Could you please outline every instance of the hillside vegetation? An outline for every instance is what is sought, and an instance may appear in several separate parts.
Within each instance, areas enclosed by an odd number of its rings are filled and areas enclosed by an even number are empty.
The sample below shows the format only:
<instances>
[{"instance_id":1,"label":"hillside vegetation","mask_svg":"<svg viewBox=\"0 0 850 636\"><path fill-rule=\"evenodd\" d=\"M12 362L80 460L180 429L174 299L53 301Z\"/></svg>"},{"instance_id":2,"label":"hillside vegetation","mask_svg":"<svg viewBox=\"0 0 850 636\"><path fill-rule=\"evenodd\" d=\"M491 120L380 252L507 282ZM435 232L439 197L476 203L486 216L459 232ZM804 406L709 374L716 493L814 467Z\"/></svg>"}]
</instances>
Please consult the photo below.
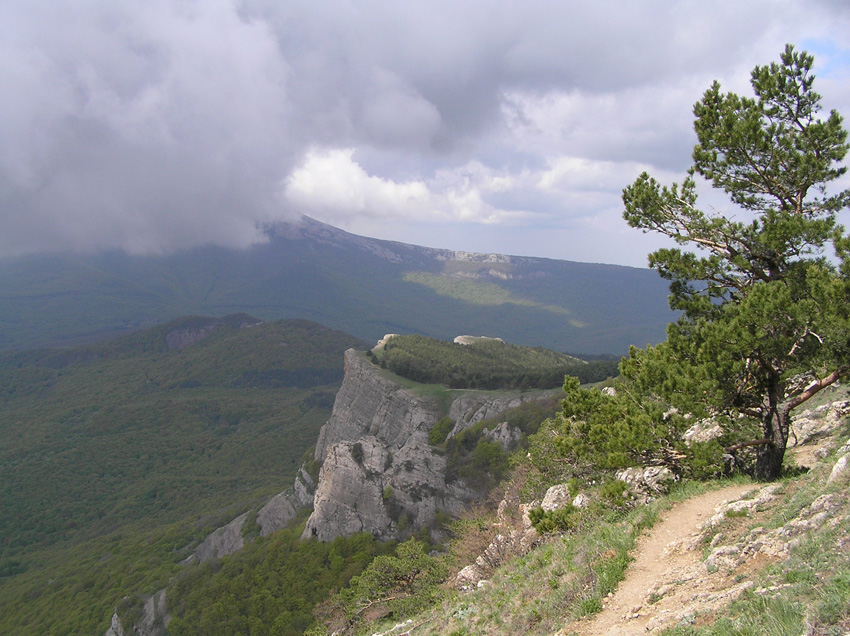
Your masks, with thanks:
<instances>
[{"instance_id":1,"label":"hillside vegetation","mask_svg":"<svg viewBox=\"0 0 850 636\"><path fill-rule=\"evenodd\" d=\"M443 384L451 388L496 390L557 388L562 385L566 374L575 377L582 383L600 381L617 374L617 362L596 360L590 362L539 347L524 347L489 338L479 338L468 344L460 344L418 335L395 335L371 353L375 360L398 375L419 382L431 384Z\"/></svg>"},{"instance_id":2,"label":"hillside vegetation","mask_svg":"<svg viewBox=\"0 0 850 636\"><path fill-rule=\"evenodd\" d=\"M663 339L665 326L673 316L665 300L665 286L651 271L644 269L533 258L469 255L360 237L305 218L302 223L268 229L268 241L244 250L204 247L162 256L134 256L118 253L87 255L47 255L0 259L0 349L64 345L113 336L188 314L222 316L243 311L265 320L306 318L374 343L387 332L418 333L438 338L451 338L460 333L490 333L515 343L581 353L623 355L630 344L656 343Z\"/></svg>"},{"instance_id":3,"label":"hillside vegetation","mask_svg":"<svg viewBox=\"0 0 850 636\"><path fill-rule=\"evenodd\" d=\"M446 602L422 615L397 602L423 593L401 575L371 588L360 583L372 579L371 565L329 611L317 633L550 634L566 622L598 612L623 577L637 539L661 511L658 496L673 482L741 474L776 482L800 475L785 453L798 435L791 422L801 408L818 402L850 372L850 239L836 216L850 204L850 190L828 193L828 186L848 171L841 163L850 148L840 115L834 111L821 118L820 96L813 90L813 56L787 45L778 62L756 67L750 76L754 97L722 92L715 81L695 106L693 165L682 184L663 185L645 173L623 191L624 219L635 228L664 235L680 246L652 252L649 263L670 283L670 306L682 312L658 347L631 348L610 391L589 391L567 377L561 412L541 425L525 454L515 458L515 469L495 515L482 515L459 527L448 557L460 569L456 585L479 590L459 597L446 590ZM725 507L701 529L707 564L668 582L648 579L646 593L620 626L686 583L719 570L728 576L726 601L702 592L674 628L678 634L844 634L850 624L850 562L847 557L849 443L842 443L835 462L801 480L762 487L750 499ZM735 211L727 215L699 207L697 177L724 193ZM592 626L571 623L558 633L596 634ZM535 533L554 537L529 554ZM425 569L415 559L409 559L408 578ZM831 405L835 417L846 415L846 401ZM682 535L673 550L694 551ZM639 634L660 623L622 632ZM755 527L734 520L754 516Z\"/></svg>"},{"instance_id":4,"label":"hillside vegetation","mask_svg":"<svg viewBox=\"0 0 850 636\"><path fill-rule=\"evenodd\" d=\"M348 348L365 346L360 340L307 321L260 322L250 316L238 315L224 319L186 318L109 342L70 349L7 353L0 358L0 607L0 634L74 634L103 632L114 605L125 594L163 584L192 545L214 528L290 485L307 449L315 443L319 427L327 420L342 376L342 353Z\"/></svg>"}]
</instances>

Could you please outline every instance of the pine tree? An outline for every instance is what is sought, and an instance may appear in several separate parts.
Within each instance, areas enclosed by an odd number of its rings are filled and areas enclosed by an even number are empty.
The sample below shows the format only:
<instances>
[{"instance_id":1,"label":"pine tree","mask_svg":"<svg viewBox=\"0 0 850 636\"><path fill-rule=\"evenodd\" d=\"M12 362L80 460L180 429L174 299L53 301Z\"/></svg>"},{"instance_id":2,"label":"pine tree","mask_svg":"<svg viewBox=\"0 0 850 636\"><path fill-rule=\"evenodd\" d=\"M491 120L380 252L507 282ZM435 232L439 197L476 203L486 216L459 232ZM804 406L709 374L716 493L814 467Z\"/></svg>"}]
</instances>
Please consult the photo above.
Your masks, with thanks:
<instances>
[{"instance_id":1,"label":"pine tree","mask_svg":"<svg viewBox=\"0 0 850 636\"><path fill-rule=\"evenodd\" d=\"M683 313L669 328L667 342L656 348L633 352L623 371L635 380L656 378L655 392L669 402L699 401L714 414L727 416L732 424L750 418L759 421L763 437L744 443L756 448L755 476L768 480L778 478L788 439L791 410L847 374L850 357L850 288L848 284L850 244L835 216L850 204L850 189L829 196L826 186L848 170L839 164L848 151L847 134L837 111L819 119L821 96L813 91L812 56L787 45L780 62L754 68L751 78L754 98L723 92L716 81L694 107L697 142L693 152L693 165L682 185L662 186L645 172L623 192L624 217L631 226L670 237L685 248L660 249L649 256L649 264L671 283L670 305ZM706 212L697 207L697 176L726 193L732 205L727 215ZM842 264L837 268L828 251L832 246ZM809 374L808 382L800 383L801 374Z\"/></svg>"}]
</instances>

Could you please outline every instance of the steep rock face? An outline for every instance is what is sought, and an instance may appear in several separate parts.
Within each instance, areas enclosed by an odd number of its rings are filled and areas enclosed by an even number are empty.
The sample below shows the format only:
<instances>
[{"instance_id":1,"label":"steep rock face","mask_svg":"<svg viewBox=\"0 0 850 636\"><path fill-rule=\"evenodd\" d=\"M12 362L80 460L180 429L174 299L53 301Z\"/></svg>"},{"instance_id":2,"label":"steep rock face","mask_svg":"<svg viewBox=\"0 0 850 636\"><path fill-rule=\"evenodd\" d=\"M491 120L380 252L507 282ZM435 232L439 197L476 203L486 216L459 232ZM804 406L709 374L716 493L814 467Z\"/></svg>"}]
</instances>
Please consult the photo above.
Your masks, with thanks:
<instances>
[{"instance_id":1,"label":"steep rock face","mask_svg":"<svg viewBox=\"0 0 850 636\"><path fill-rule=\"evenodd\" d=\"M260 529L260 536L265 536L283 528L302 510L312 506L315 484L307 472L302 468L296 477L293 487L274 496L261 508L257 511L255 520ZM202 562L227 556L241 550L245 544L243 529L249 520L249 513L244 513L226 525L218 528L209 535L196 547L194 551L183 563Z\"/></svg>"},{"instance_id":2,"label":"steep rock face","mask_svg":"<svg viewBox=\"0 0 850 636\"><path fill-rule=\"evenodd\" d=\"M315 485L307 472L302 468L296 478L293 488L274 496L271 500L258 511L256 520L260 528L260 536L265 536L285 527L298 513L298 511L312 505Z\"/></svg>"},{"instance_id":3,"label":"steep rock face","mask_svg":"<svg viewBox=\"0 0 850 636\"><path fill-rule=\"evenodd\" d=\"M348 350L344 358L344 380L336 397L331 417L320 431L315 453L316 461L323 461L331 445L344 441L354 441L366 435L373 435L389 446L403 446L414 433L424 430L426 434L439 416L439 405L436 401L419 397L383 375L373 364L356 351Z\"/></svg>"},{"instance_id":4,"label":"steep rock face","mask_svg":"<svg viewBox=\"0 0 850 636\"><path fill-rule=\"evenodd\" d=\"M407 528L421 528L431 523L438 509L455 516L476 495L462 481L446 481L446 460L428 443L428 432L446 411L437 398L421 396L403 387L369 361L363 354L350 350L345 353L345 378L336 399L332 415L320 432L315 457L322 464L313 502L314 510L307 523L303 536L327 541L339 536L364 531L385 539L397 536ZM517 393L463 392L448 405L448 416L456 422L452 435L484 419L521 404L527 398Z\"/></svg>"}]
</instances>

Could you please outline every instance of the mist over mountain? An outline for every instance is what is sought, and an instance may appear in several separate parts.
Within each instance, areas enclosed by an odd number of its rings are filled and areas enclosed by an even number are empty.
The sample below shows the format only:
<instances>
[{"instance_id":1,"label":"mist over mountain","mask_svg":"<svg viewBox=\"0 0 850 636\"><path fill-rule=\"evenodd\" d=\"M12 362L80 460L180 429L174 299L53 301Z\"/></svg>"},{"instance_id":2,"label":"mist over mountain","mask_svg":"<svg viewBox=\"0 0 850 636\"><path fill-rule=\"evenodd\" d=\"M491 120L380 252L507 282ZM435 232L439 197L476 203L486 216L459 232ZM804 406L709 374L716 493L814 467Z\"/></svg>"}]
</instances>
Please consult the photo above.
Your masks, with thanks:
<instances>
[{"instance_id":1,"label":"mist over mountain","mask_svg":"<svg viewBox=\"0 0 850 636\"><path fill-rule=\"evenodd\" d=\"M496 336L514 343L585 354L623 354L631 343L640 346L663 340L665 327L673 315L666 302L667 286L653 270L537 258L459 252L364 238L305 217L297 224L280 224L267 229L267 242L243 250L209 246L158 256L133 256L119 251L87 255L55 254L0 259L0 349L72 344L120 334L186 315L225 315L243 311L261 319L306 318L372 342L388 333L415 333L447 339L461 333Z\"/></svg>"}]
</instances>

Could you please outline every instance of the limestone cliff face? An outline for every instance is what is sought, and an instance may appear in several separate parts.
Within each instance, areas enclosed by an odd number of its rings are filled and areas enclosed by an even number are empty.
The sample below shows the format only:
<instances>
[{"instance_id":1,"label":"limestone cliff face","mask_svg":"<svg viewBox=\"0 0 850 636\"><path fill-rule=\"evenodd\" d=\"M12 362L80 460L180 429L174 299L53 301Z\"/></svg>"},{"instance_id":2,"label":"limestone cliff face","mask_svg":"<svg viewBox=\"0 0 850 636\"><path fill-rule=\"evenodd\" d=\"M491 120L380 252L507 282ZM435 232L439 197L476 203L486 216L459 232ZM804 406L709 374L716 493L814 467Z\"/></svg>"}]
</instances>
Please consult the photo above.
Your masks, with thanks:
<instances>
[{"instance_id":1,"label":"limestone cliff face","mask_svg":"<svg viewBox=\"0 0 850 636\"><path fill-rule=\"evenodd\" d=\"M418 397L381 373L366 357L353 350L348 350L344 358L344 380L336 397L331 417L320 431L315 452L316 461L322 462L331 446L340 442L357 440L368 435L375 436L388 446L403 446L413 434L424 432L427 442L427 432L439 416L439 405L436 401Z\"/></svg>"},{"instance_id":2,"label":"limestone cliff face","mask_svg":"<svg viewBox=\"0 0 850 636\"><path fill-rule=\"evenodd\" d=\"M320 432L315 456L321 467L313 503L314 510L307 523L303 536L327 541L339 536L365 531L383 539L396 537L406 529L425 527L432 521L437 509L456 516L475 495L462 481L446 481L446 461L428 442L429 431L447 411L436 398L421 396L403 387L374 365L361 353L349 349L345 355L345 376L330 418ZM486 417L491 417L524 401L522 395L488 392L463 392L449 404L448 416L456 422L452 435Z\"/></svg>"}]
</instances>

